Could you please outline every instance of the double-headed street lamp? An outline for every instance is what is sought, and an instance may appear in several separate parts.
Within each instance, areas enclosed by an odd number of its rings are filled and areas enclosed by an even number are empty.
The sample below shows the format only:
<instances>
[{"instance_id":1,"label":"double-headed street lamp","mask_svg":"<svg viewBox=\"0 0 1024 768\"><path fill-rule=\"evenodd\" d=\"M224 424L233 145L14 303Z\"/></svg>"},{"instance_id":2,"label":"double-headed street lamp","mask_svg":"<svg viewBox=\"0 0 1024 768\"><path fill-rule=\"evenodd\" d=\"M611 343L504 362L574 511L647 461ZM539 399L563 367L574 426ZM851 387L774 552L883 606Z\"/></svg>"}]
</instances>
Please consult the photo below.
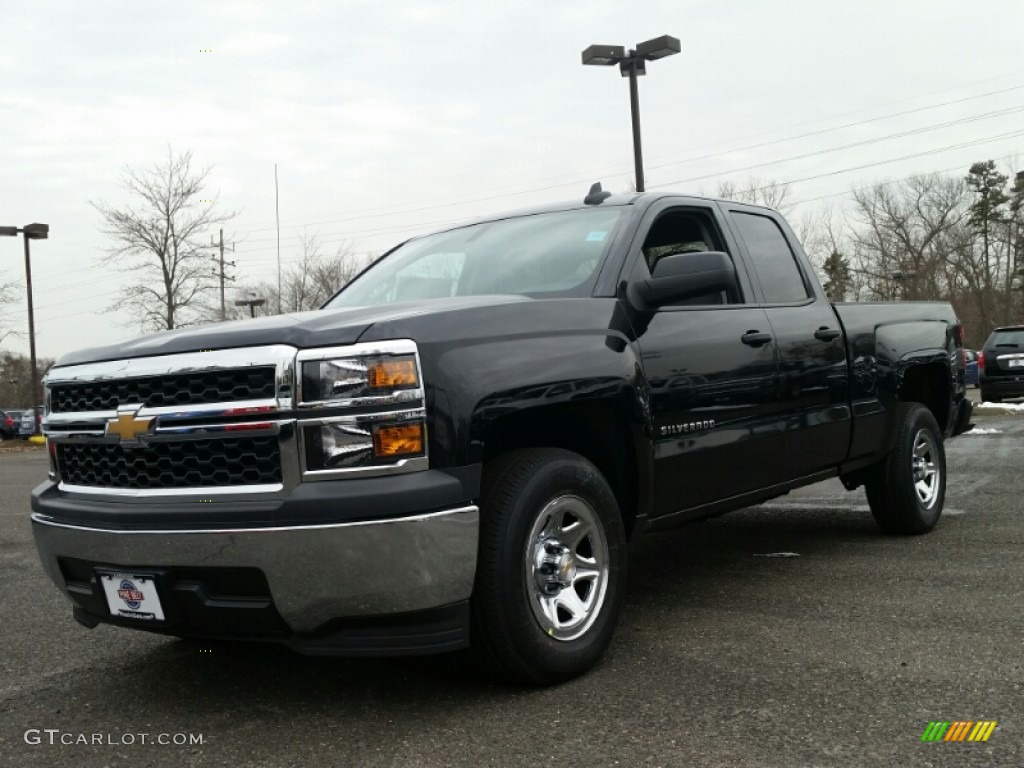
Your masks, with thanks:
<instances>
[{"instance_id":1,"label":"double-headed street lamp","mask_svg":"<svg viewBox=\"0 0 1024 768\"><path fill-rule=\"evenodd\" d=\"M22 228L14 227L0 227L0 236L16 236L21 233L24 239L25 271L26 275L28 316L32 395L31 409L33 417L33 435L39 434L39 420L35 410L40 401L39 382L37 371L34 325L33 297L30 258L30 250L29 241L35 239L48 239L49 224L33 223Z\"/></svg>"},{"instance_id":2,"label":"double-headed street lamp","mask_svg":"<svg viewBox=\"0 0 1024 768\"><path fill-rule=\"evenodd\" d=\"M265 298L255 297L255 293L250 295L254 298L237 300L233 303L237 306L248 306L250 309L250 314L252 318L255 318L255 308L263 305L267 302Z\"/></svg>"},{"instance_id":3,"label":"double-headed street lamp","mask_svg":"<svg viewBox=\"0 0 1024 768\"><path fill-rule=\"evenodd\" d=\"M618 64L621 76L629 78L636 188L636 192L643 192L645 187L642 160L637 77L646 74L646 62L666 57L682 51L680 41L674 37L666 35L641 43L627 52L623 46L605 45L592 45L582 52L582 64L608 66Z\"/></svg>"}]
</instances>

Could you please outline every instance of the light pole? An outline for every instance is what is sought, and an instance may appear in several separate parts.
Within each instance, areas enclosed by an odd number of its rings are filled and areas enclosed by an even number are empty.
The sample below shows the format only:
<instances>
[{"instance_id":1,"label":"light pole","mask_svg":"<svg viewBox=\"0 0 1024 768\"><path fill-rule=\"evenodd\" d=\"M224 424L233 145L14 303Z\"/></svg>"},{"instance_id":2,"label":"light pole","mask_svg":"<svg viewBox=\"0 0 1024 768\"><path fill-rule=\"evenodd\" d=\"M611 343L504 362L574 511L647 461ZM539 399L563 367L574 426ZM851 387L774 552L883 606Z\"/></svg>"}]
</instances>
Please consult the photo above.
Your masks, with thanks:
<instances>
[{"instance_id":1,"label":"light pole","mask_svg":"<svg viewBox=\"0 0 1024 768\"><path fill-rule=\"evenodd\" d=\"M618 63L621 76L629 78L630 99L636 191L641 192L645 190L642 156L637 77L646 74L646 62L666 57L682 51L680 41L674 37L666 35L640 43L627 53L624 46L594 44L590 46L582 52L582 64L587 65L610 66Z\"/></svg>"},{"instance_id":2,"label":"light pole","mask_svg":"<svg viewBox=\"0 0 1024 768\"><path fill-rule=\"evenodd\" d=\"M27 299L29 334L32 398L31 409L33 417L33 435L37 435L39 431L39 420L35 410L39 402L39 381L37 373L37 369L34 324L33 298L29 241L33 239L48 239L49 224L33 223L22 228L12 227L0 227L0 236L15 236L19 233L23 234L24 244L25 268L27 289Z\"/></svg>"},{"instance_id":3,"label":"light pole","mask_svg":"<svg viewBox=\"0 0 1024 768\"><path fill-rule=\"evenodd\" d=\"M906 300L906 280L910 280L916 278L916 272L912 271L895 271L890 274L893 281L892 292L892 300L895 302L897 293L897 284L902 282L902 300Z\"/></svg>"}]
</instances>

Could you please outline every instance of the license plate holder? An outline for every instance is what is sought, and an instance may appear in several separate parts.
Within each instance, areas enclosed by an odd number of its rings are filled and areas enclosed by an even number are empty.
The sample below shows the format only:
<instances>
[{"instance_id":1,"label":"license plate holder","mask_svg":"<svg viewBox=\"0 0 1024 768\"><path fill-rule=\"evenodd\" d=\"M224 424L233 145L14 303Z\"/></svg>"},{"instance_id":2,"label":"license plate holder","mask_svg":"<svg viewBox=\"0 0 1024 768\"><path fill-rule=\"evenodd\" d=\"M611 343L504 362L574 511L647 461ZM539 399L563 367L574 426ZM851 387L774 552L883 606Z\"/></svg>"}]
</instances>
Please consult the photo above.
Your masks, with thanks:
<instances>
[{"instance_id":1,"label":"license plate holder","mask_svg":"<svg viewBox=\"0 0 1024 768\"><path fill-rule=\"evenodd\" d=\"M103 590L111 616L143 622L164 622L165 618L157 587L157 578L155 574L149 573L97 570L96 575Z\"/></svg>"}]
</instances>

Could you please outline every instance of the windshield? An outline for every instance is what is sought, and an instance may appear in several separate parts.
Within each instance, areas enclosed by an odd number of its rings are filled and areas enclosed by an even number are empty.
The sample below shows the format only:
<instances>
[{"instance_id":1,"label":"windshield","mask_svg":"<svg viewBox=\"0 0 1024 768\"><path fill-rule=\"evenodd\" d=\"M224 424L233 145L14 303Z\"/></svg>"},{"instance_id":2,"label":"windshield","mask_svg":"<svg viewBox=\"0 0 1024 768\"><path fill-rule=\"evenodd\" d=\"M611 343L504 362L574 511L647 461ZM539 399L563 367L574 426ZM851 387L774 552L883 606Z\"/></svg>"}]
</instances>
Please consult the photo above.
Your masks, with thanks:
<instances>
[{"instance_id":1,"label":"windshield","mask_svg":"<svg viewBox=\"0 0 1024 768\"><path fill-rule=\"evenodd\" d=\"M1024 329L1014 329L1016 330L995 331L989 344L990 347L1020 347L1024 346Z\"/></svg>"},{"instance_id":2,"label":"windshield","mask_svg":"<svg viewBox=\"0 0 1024 768\"><path fill-rule=\"evenodd\" d=\"M621 208L577 210L531 215L472 225L410 241L378 262L344 288L326 307L364 306L434 298L496 294L560 294L570 296L588 296L603 256L621 216Z\"/></svg>"}]
</instances>

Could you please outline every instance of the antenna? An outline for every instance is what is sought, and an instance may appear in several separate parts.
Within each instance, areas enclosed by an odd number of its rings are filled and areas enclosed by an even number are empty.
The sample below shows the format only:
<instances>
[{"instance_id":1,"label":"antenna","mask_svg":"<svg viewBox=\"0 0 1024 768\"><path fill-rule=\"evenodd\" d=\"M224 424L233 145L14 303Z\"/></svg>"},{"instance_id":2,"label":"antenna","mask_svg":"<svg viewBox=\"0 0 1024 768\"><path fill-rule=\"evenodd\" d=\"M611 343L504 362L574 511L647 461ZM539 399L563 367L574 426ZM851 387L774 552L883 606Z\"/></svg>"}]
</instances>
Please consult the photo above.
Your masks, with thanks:
<instances>
[{"instance_id":1,"label":"antenna","mask_svg":"<svg viewBox=\"0 0 1024 768\"><path fill-rule=\"evenodd\" d=\"M591 187L588 194L584 199L584 204L589 205L598 205L611 196L610 192L602 190L602 186L600 182L596 182Z\"/></svg>"}]
</instances>

